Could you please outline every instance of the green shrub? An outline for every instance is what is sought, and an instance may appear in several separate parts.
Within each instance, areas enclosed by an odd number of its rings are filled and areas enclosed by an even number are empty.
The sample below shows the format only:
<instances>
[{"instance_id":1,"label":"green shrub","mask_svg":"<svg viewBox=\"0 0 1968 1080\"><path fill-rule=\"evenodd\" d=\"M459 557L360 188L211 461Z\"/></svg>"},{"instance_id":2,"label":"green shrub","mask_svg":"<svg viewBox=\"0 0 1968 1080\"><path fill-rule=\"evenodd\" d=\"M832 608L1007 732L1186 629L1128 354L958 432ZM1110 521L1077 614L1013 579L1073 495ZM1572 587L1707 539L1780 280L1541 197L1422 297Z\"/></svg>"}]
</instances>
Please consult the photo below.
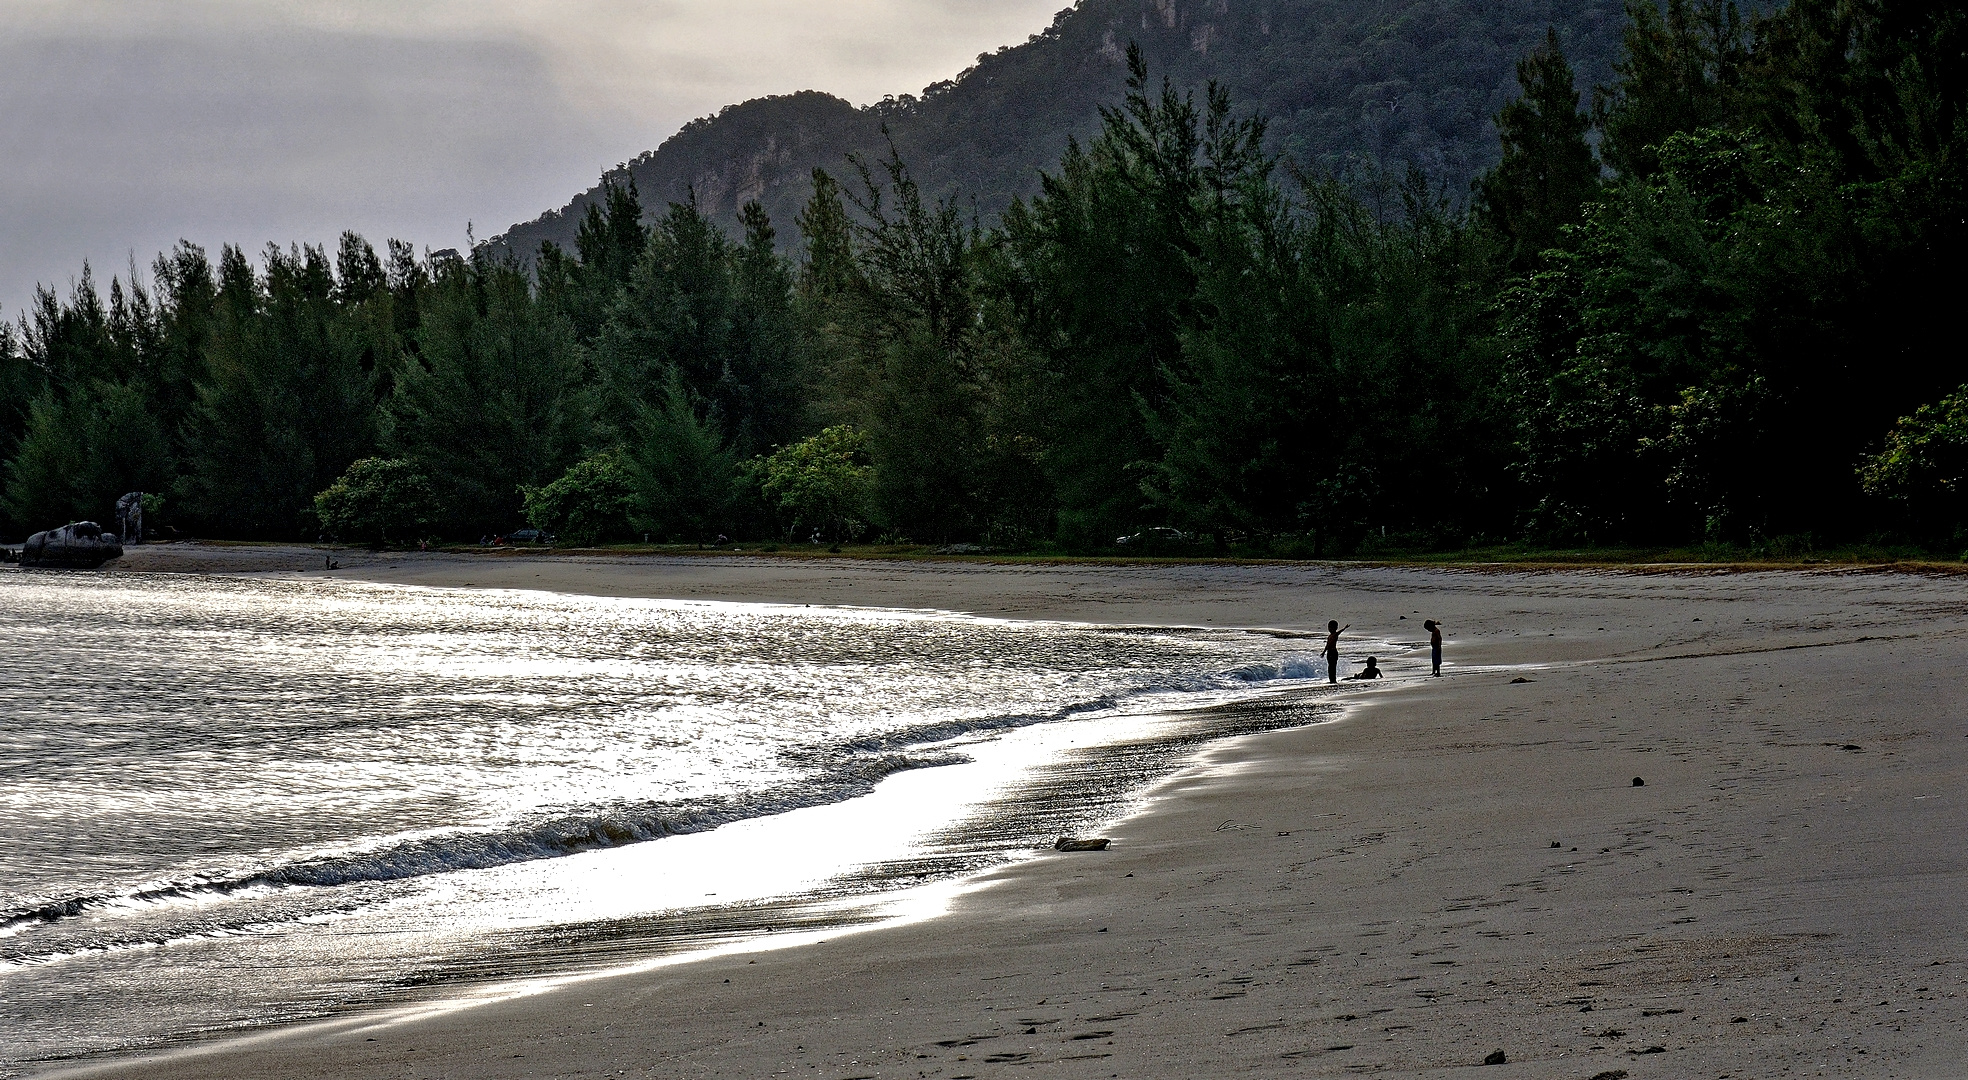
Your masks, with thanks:
<instances>
[{"instance_id":1,"label":"green shrub","mask_svg":"<svg viewBox=\"0 0 1968 1080\"><path fill-rule=\"evenodd\" d=\"M1961 524L1968 509L1968 444L1968 384L1936 403L1919 407L1912 416L1901 418L1887 435L1883 450L1865 459L1858 472L1866 493L1889 499L1903 508L1919 528L1945 533L1949 526Z\"/></svg>"},{"instance_id":2,"label":"green shrub","mask_svg":"<svg viewBox=\"0 0 1968 1080\"><path fill-rule=\"evenodd\" d=\"M532 526L555 534L560 541L576 546L588 546L601 541L622 538L630 534L630 515L635 503L632 478L620 450L609 450L575 464L561 477L542 487L521 487L526 519Z\"/></svg>"},{"instance_id":3,"label":"green shrub","mask_svg":"<svg viewBox=\"0 0 1968 1080\"><path fill-rule=\"evenodd\" d=\"M394 539L403 542L427 527L436 515L436 502L430 479L412 463L403 459L363 458L353 463L335 482L314 497L314 511L327 533L339 539L385 546Z\"/></svg>"},{"instance_id":4,"label":"green shrub","mask_svg":"<svg viewBox=\"0 0 1968 1080\"><path fill-rule=\"evenodd\" d=\"M814 530L831 539L855 539L866 527L872 496L875 470L868 462L867 436L849 425L831 427L801 442L779 449L763 460L761 489L766 498L782 512L796 537Z\"/></svg>"}]
</instances>

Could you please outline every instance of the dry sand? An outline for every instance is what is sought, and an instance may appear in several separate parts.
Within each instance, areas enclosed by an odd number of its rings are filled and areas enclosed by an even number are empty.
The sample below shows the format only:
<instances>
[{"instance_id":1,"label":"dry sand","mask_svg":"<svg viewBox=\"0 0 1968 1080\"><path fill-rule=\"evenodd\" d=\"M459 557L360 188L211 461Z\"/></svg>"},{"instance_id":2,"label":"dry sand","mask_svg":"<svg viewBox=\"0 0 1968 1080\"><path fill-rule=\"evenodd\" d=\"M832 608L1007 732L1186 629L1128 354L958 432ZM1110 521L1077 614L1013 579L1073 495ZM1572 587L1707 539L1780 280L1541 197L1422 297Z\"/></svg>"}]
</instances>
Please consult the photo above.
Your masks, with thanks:
<instances>
[{"instance_id":1,"label":"dry sand","mask_svg":"<svg viewBox=\"0 0 1968 1080\"><path fill-rule=\"evenodd\" d=\"M89 1064L85 1075L169 1077L1192 1077L1458 1074L1503 1050L1496 1077L1968 1076L1968 851L1968 739L1961 668L1968 655L1968 587L1959 579L1852 573L1707 574L1519 573L1307 567L1035 568L776 560L341 555L344 577L667 597L940 608L1023 618L1313 629L1332 616L1360 633L1413 642L1387 684L1348 692L1356 706L1339 722L1222 742L1154 791L1143 810L1111 826L1112 851L1045 855L992 873L945 916L776 951L717 957L387 1026L334 1023L145 1059ZM125 568L294 573L320 562L311 549L189 549L174 545L134 551ZM1422 616L1449 626L1449 676L1418 677Z\"/></svg>"}]
</instances>

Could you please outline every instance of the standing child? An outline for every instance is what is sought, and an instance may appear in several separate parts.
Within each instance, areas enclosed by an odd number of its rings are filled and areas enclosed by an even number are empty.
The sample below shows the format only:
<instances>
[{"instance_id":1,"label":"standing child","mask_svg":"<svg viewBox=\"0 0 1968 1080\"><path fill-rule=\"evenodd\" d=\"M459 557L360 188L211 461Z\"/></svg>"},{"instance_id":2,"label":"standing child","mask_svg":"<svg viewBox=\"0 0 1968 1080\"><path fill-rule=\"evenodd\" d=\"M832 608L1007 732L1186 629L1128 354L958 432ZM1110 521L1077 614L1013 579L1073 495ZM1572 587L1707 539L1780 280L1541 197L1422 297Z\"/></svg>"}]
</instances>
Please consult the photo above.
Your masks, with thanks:
<instances>
[{"instance_id":1,"label":"standing child","mask_svg":"<svg viewBox=\"0 0 1968 1080\"><path fill-rule=\"evenodd\" d=\"M1423 627L1429 631L1432 657L1432 675L1439 677L1441 673L1442 655L1442 626L1434 620L1424 620Z\"/></svg>"},{"instance_id":2,"label":"standing child","mask_svg":"<svg viewBox=\"0 0 1968 1080\"><path fill-rule=\"evenodd\" d=\"M1342 627L1335 621L1329 621L1327 639L1323 654L1327 660L1329 683L1337 685L1337 669L1339 658L1339 639L1344 630L1351 627Z\"/></svg>"}]
</instances>

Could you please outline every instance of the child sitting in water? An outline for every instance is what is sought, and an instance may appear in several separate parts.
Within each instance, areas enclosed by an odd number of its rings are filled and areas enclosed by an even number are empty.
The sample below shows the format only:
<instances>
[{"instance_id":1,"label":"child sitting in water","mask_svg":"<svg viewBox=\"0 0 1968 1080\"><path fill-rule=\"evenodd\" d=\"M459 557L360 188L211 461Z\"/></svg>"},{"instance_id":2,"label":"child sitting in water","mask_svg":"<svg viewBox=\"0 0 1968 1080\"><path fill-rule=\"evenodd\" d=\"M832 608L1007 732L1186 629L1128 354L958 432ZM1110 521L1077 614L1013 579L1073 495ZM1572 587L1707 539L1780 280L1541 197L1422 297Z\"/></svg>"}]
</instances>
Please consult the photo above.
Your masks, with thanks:
<instances>
[{"instance_id":1,"label":"child sitting in water","mask_svg":"<svg viewBox=\"0 0 1968 1080\"><path fill-rule=\"evenodd\" d=\"M1382 673L1378 666L1377 658L1371 656L1366 659L1364 668L1360 672L1347 677L1348 681L1380 679L1382 677Z\"/></svg>"}]
</instances>

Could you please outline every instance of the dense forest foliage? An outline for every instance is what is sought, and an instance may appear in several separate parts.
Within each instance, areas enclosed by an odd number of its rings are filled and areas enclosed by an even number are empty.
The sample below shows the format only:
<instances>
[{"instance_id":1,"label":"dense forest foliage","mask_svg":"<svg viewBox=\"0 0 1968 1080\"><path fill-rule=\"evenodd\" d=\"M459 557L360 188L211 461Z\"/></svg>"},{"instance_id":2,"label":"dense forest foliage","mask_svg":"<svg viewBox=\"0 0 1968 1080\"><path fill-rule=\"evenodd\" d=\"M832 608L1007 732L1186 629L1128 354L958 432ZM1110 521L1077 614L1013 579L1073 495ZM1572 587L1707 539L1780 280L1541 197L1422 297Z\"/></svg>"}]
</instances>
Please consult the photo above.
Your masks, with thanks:
<instances>
[{"instance_id":1,"label":"dense forest foliage","mask_svg":"<svg viewBox=\"0 0 1968 1080\"><path fill-rule=\"evenodd\" d=\"M925 89L862 107L813 91L755 99L692 122L656 149L618 167L568 205L493 240L527 261L546 239L570 247L588 206L605 202L605 187L637 185L648 210L694 199L707 215L727 222L746 201L758 201L776 221L790 222L810 196L813 167L834 171L849 152L879 159L892 143L924 191L936 198L955 194L988 219L1039 191L1041 170L1059 161L1072 137L1089 142L1102 131L1101 106L1118 106L1125 91L1127 47L1137 43L1151 69L1186 87L1214 80L1241 105L1267 116L1271 151L1327 175L1380 171L1399 176L1410 164L1459 193L1498 157L1491 117L1518 93L1511 65L1555 27L1571 62L1589 84L1610 79L1623 21L1619 0L1079 0L1025 42L980 55L971 68ZM781 246L798 247L789 229Z\"/></svg>"},{"instance_id":2,"label":"dense forest foliage","mask_svg":"<svg viewBox=\"0 0 1968 1080\"><path fill-rule=\"evenodd\" d=\"M1611 82L1583 92L1554 32L1517 64L1520 95L1495 115L1499 159L1460 200L1423 174L1340 177L1278 149L1264 118L1223 91L1154 80L1135 50L1125 100L993 223L962 197L924 191L898 151L814 174L793 261L758 203L722 223L686 199L647 216L634 185L612 187L585 212L571 252L547 245L528 268L494 250L429 256L344 235L338 250L269 247L258 261L183 245L100 290L87 269L65 297L46 290L0 343L0 431L6 524L15 533L107 513L123 491L162 493L161 519L202 536L468 539L532 524L579 544L620 539L971 542L1012 549L1105 550L1123 536L1250 552L1346 554L1366 544L1445 547L1515 538L1537 543L1818 543L1892 535L1956 554L1968 541L1968 370L1952 319L1968 225L1968 14L1911 0L1805 0L1749 17L1724 0L1632 0Z\"/></svg>"}]
</instances>

